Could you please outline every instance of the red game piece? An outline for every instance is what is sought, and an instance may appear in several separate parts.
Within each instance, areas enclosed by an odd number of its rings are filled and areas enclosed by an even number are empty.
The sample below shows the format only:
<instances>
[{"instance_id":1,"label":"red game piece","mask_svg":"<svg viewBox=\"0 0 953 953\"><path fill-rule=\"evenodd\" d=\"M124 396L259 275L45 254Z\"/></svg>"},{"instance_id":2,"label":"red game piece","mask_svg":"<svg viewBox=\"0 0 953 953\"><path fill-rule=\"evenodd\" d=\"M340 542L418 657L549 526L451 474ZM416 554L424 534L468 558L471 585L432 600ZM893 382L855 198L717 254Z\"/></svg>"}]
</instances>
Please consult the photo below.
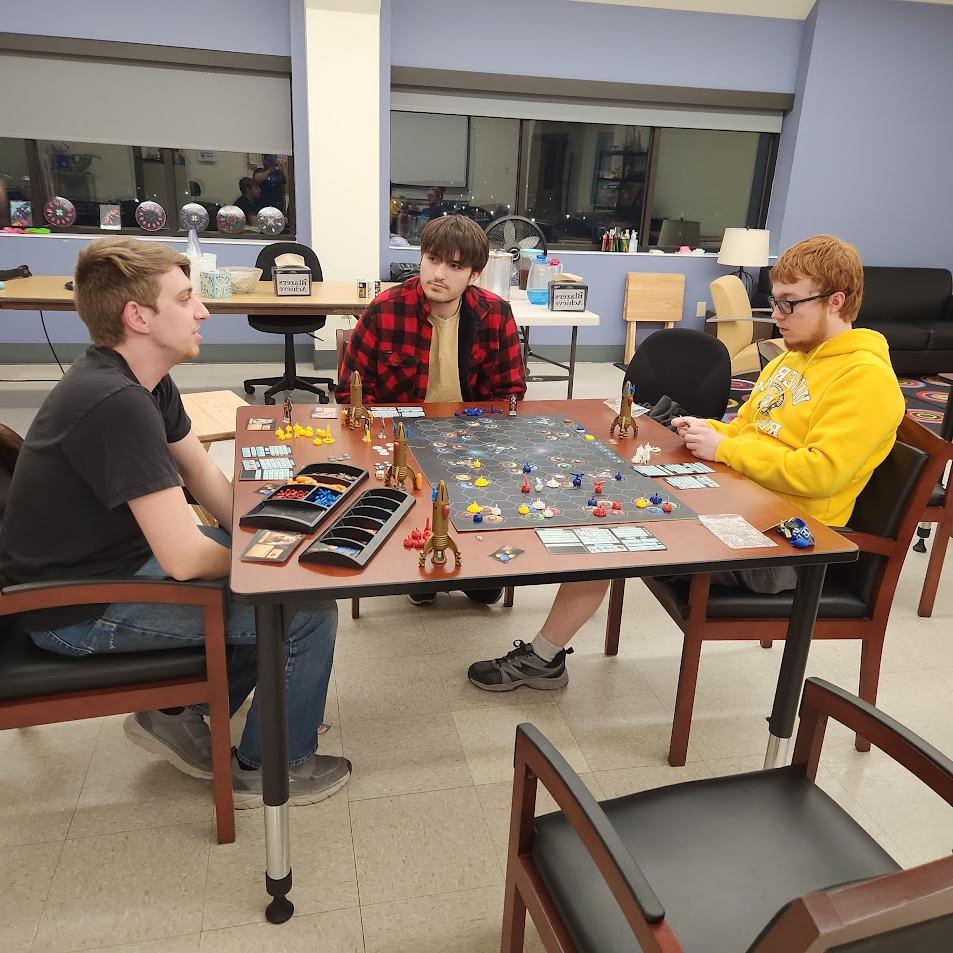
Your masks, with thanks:
<instances>
[{"instance_id":1,"label":"red game piece","mask_svg":"<svg viewBox=\"0 0 953 953\"><path fill-rule=\"evenodd\" d=\"M524 480L521 486L521 492L525 493L529 493L531 488L527 477L524 477Z\"/></svg>"},{"instance_id":2,"label":"red game piece","mask_svg":"<svg viewBox=\"0 0 953 953\"><path fill-rule=\"evenodd\" d=\"M430 535L431 529L430 519L429 516L426 520L425 525L423 532L425 538Z\"/></svg>"},{"instance_id":3,"label":"red game piece","mask_svg":"<svg viewBox=\"0 0 953 953\"><path fill-rule=\"evenodd\" d=\"M601 504L593 510L593 515L599 517L604 517L608 514L604 507Z\"/></svg>"},{"instance_id":4,"label":"red game piece","mask_svg":"<svg viewBox=\"0 0 953 953\"><path fill-rule=\"evenodd\" d=\"M661 504L661 508L663 512L668 513L672 512L673 507L671 503L666 501Z\"/></svg>"},{"instance_id":5,"label":"red game piece","mask_svg":"<svg viewBox=\"0 0 953 953\"><path fill-rule=\"evenodd\" d=\"M612 511L622 511L622 506L619 501L612 501L611 506Z\"/></svg>"},{"instance_id":6,"label":"red game piece","mask_svg":"<svg viewBox=\"0 0 953 953\"><path fill-rule=\"evenodd\" d=\"M415 548L414 543L410 536L404 537L403 544L404 548L411 549Z\"/></svg>"},{"instance_id":7,"label":"red game piece","mask_svg":"<svg viewBox=\"0 0 953 953\"><path fill-rule=\"evenodd\" d=\"M595 481L594 484L594 492L597 496L602 494L603 490L603 485L602 481Z\"/></svg>"}]
</instances>

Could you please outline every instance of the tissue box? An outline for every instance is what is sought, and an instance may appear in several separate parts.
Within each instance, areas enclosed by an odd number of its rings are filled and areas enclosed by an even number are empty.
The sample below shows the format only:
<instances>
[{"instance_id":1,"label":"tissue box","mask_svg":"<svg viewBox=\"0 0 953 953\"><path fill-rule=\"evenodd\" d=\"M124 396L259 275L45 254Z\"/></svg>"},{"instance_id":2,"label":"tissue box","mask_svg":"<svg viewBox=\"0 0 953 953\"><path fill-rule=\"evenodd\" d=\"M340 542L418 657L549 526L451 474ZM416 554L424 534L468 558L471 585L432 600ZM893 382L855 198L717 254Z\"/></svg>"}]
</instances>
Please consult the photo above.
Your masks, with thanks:
<instances>
[{"instance_id":1,"label":"tissue box","mask_svg":"<svg viewBox=\"0 0 953 953\"><path fill-rule=\"evenodd\" d=\"M552 311L575 312L582 312L586 310L586 306L588 290L588 285L582 282L552 281L549 285L548 308Z\"/></svg>"},{"instance_id":2,"label":"tissue box","mask_svg":"<svg viewBox=\"0 0 953 953\"><path fill-rule=\"evenodd\" d=\"M276 296L310 296L312 276L309 268L302 266L289 266L274 266L272 270L274 289Z\"/></svg>"},{"instance_id":3,"label":"tissue box","mask_svg":"<svg viewBox=\"0 0 953 953\"><path fill-rule=\"evenodd\" d=\"M202 272L200 278L200 292L203 297L214 299L230 297L232 293L231 280L229 273L224 270L217 269L215 270Z\"/></svg>"}]
</instances>

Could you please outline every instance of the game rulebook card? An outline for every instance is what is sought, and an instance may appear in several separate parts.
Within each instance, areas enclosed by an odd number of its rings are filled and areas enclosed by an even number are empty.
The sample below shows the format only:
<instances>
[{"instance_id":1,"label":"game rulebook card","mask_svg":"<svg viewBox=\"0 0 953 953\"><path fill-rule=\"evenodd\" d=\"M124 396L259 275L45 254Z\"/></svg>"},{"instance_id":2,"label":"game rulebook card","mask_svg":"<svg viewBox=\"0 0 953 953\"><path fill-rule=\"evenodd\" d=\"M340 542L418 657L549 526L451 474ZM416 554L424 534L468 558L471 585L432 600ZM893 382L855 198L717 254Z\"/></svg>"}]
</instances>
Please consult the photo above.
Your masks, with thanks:
<instances>
[{"instance_id":1,"label":"game rulebook card","mask_svg":"<svg viewBox=\"0 0 953 953\"><path fill-rule=\"evenodd\" d=\"M257 562L279 564L286 562L304 537L302 533L272 530L258 530L240 557L242 561Z\"/></svg>"}]
</instances>

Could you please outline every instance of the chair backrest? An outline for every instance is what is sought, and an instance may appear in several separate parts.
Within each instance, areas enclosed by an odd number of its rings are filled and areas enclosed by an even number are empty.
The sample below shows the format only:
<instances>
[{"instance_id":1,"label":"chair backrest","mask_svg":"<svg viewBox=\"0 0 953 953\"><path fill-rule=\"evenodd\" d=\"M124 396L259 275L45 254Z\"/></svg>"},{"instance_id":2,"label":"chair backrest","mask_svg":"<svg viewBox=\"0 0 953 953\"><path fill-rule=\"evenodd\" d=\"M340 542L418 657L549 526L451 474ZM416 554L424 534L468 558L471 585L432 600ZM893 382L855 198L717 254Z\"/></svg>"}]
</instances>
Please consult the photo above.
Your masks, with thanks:
<instances>
[{"instance_id":1,"label":"chair backrest","mask_svg":"<svg viewBox=\"0 0 953 953\"><path fill-rule=\"evenodd\" d=\"M711 282L709 286L716 318L751 318L752 314L750 302L743 282L735 275L725 275ZM755 325L750 321L723 321L715 324L717 338L723 342L732 358L753 342Z\"/></svg>"},{"instance_id":2,"label":"chair backrest","mask_svg":"<svg viewBox=\"0 0 953 953\"><path fill-rule=\"evenodd\" d=\"M896 443L884 461L874 470L867 484L857 498L849 524L853 530L879 537L892 543L889 556L862 552L857 562L830 567L828 574L866 601L870 612L889 607L909 544L929 498L950 455L950 445L905 416L900 425Z\"/></svg>"},{"instance_id":3,"label":"chair backrest","mask_svg":"<svg viewBox=\"0 0 953 953\"><path fill-rule=\"evenodd\" d=\"M346 350L347 344L353 332L351 328L338 328L335 333L336 343L337 365L337 375L339 382L342 376L344 355Z\"/></svg>"},{"instance_id":4,"label":"chair backrest","mask_svg":"<svg viewBox=\"0 0 953 953\"><path fill-rule=\"evenodd\" d=\"M272 277L271 271L277 257L286 254L297 254L303 258L306 266L310 268L313 281L323 281L323 276L319 260L315 252L308 246L295 242L273 242L262 249L256 260L256 267L261 268L263 272L261 280L270 281Z\"/></svg>"},{"instance_id":5,"label":"chair backrest","mask_svg":"<svg viewBox=\"0 0 953 953\"><path fill-rule=\"evenodd\" d=\"M626 370L625 381L634 384L636 402L653 405L663 396L668 396L693 416L721 419L727 408L731 383L730 357L723 343L710 335L692 329L663 329L649 335L635 353Z\"/></svg>"},{"instance_id":6,"label":"chair backrest","mask_svg":"<svg viewBox=\"0 0 953 953\"><path fill-rule=\"evenodd\" d=\"M22 439L17 433L7 426L0 424L0 525L2 522L15 464L23 443Z\"/></svg>"},{"instance_id":7,"label":"chair backrest","mask_svg":"<svg viewBox=\"0 0 953 953\"><path fill-rule=\"evenodd\" d=\"M634 321L681 322L683 312L685 274L639 273L627 273L623 310L623 319L628 322Z\"/></svg>"}]
</instances>

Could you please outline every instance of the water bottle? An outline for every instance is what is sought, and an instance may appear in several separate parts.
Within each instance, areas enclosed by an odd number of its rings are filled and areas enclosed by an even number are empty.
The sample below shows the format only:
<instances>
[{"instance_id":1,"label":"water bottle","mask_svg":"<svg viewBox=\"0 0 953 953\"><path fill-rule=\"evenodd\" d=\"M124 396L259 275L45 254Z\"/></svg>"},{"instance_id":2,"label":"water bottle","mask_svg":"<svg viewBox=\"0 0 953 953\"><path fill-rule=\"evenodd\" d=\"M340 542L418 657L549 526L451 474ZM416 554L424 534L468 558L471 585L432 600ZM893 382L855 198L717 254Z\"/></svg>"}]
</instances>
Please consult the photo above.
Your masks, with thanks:
<instances>
[{"instance_id":1,"label":"water bottle","mask_svg":"<svg viewBox=\"0 0 953 953\"><path fill-rule=\"evenodd\" d=\"M538 255L534 260L528 276L526 290L528 299L532 304L546 306L548 302L548 287L552 270L546 255Z\"/></svg>"}]
</instances>

